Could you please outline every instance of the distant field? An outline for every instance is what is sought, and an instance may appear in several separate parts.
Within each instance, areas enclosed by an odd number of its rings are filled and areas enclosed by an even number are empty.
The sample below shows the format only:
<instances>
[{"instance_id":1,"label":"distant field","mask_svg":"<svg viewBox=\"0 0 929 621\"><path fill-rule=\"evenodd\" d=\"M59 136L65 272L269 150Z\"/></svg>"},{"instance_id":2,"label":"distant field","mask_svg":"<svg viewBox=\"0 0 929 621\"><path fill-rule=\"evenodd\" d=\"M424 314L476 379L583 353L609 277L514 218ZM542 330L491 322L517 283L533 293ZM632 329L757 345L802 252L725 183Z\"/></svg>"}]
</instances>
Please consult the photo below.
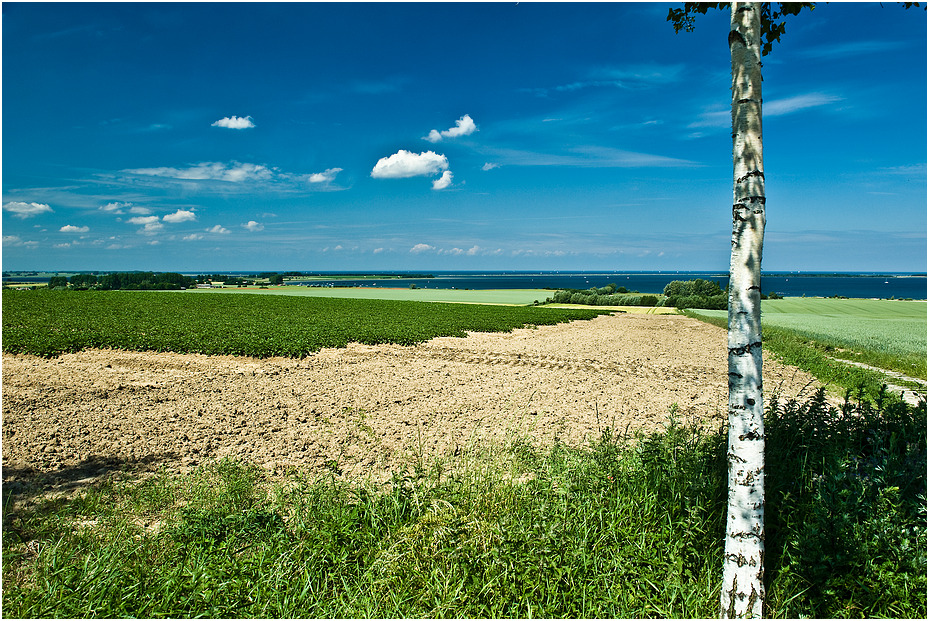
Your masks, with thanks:
<instances>
[{"instance_id":1,"label":"distant field","mask_svg":"<svg viewBox=\"0 0 929 621\"><path fill-rule=\"evenodd\" d=\"M856 299L787 298L780 300L762 301L762 324L765 329L776 328L786 329L836 350L833 355L854 360L859 359L883 368L898 370L925 379L927 347L927 301L908 301ZM727 311L694 310L694 314L725 319Z\"/></svg>"},{"instance_id":2,"label":"distant field","mask_svg":"<svg viewBox=\"0 0 929 621\"><path fill-rule=\"evenodd\" d=\"M326 298L369 299L408 301L519 305L530 305L537 301L541 303L554 292L550 290L539 289L475 290L417 288L351 287L309 287L284 285L262 289L257 287L212 289L191 289L184 293L208 294L217 292L228 293L257 293L271 295L300 296Z\"/></svg>"},{"instance_id":3,"label":"distant field","mask_svg":"<svg viewBox=\"0 0 929 621\"><path fill-rule=\"evenodd\" d=\"M108 291L7 291L2 296L3 351L48 356L90 348L188 353L302 357L325 347L343 347L349 342L415 344L437 336L463 336L470 331L501 332L528 325L548 325L579 319L589 319L605 312L592 309L574 310L528 307L452 304L383 300L346 299L279 295L228 295L206 292L195 296L184 292Z\"/></svg>"},{"instance_id":4,"label":"distant field","mask_svg":"<svg viewBox=\"0 0 929 621\"><path fill-rule=\"evenodd\" d=\"M787 298L787 299L762 301L762 324L768 326L777 326L808 334L812 337L825 337L846 344L851 347L879 350L889 350L900 353L925 355L927 351L927 303L923 301L907 301L851 299ZM712 311L700 310L695 312L709 316L726 317L727 311Z\"/></svg>"}]
</instances>

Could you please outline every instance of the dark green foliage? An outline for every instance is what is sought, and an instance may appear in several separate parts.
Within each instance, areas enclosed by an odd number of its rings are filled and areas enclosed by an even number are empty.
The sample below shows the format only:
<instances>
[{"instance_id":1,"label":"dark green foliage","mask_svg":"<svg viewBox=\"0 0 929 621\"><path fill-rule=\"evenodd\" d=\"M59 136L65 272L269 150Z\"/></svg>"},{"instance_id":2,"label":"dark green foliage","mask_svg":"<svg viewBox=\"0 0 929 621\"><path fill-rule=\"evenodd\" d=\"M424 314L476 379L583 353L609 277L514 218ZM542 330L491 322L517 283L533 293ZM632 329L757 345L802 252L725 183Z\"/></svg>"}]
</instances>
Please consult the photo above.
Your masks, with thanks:
<instances>
[{"instance_id":1,"label":"dark green foliage","mask_svg":"<svg viewBox=\"0 0 929 621\"><path fill-rule=\"evenodd\" d=\"M766 418L767 454L766 484L769 509L766 514L768 576L771 586L769 606L780 610L779 616L924 618L926 613L926 402L914 409L897 400L888 399L837 408L827 405L822 390L805 403L771 401Z\"/></svg>"},{"instance_id":2,"label":"dark green foliage","mask_svg":"<svg viewBox=\"0 0 929 621\"><path fill-rule=\"evenodd\" d=\"M557 291L554 295L547 299L545 303L578 304L597 306L657 306L659 301L658 296L636 292L630 292L624 287L618 287L614 284L610 284L603 288L592 287L586 290L576 289L569 289Z\"/></svg>"},{"instance_id":3,"label":"dark green foliage","mask_svg":"<svg viewBox=\"0 0 929 621\"><path fill-rule=\"evenodd\" d=\"M718 282L701 279L695 279L686 281L672 281L666 285L663 292L666 297L665 305L680 308L723 310L728 307L728 296Z\"/></svg>"},{"instance_id":4,"label":"dark green foliage","mask_svg":"<svg viewBox=\"0 0 929 621\"><path fill-rule=\"evenodd\" d=\"M503 332L527 325L546 325L598 316L601 311L395 301L255 295L192 294L159 292L85 292L40 290L3 292L3 351L14 353L29 353L47 357L88 348L167 351L186 353L303 357L324 347L343 347L349 342L415 344L437 336L465 336L468 331Z\"/></svg>"},{"instance_id":5,"label":"dark green foliage","mask_svg":"<svg viewBox=\"0 0 929 621\"><path fill-rule=\"evenodd\" d=\"M176 273L130 272L115 272L93 277L95 281L91 282L88 275L78 275L72 276L71 282L74 287L87 287L91 286L96 289L107 290L175 290L195 286L196 281L192 278Z\"/></svg>"}]
</instances>

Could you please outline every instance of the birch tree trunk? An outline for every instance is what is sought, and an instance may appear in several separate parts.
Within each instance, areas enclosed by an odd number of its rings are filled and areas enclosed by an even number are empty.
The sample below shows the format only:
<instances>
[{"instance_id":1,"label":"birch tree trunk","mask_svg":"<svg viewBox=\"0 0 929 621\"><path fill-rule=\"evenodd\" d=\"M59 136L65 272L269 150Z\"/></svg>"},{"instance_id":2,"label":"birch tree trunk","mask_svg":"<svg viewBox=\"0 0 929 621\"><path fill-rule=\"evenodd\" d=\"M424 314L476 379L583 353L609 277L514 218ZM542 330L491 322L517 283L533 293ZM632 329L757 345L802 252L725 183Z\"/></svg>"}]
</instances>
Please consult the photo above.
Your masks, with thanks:
<instances>
[{"instance_id":1,"label":"birch tree trunk","mask_svg":"<svg viewBox=\"0 0 929 621\"><path fill-rule=\"evenodd\" d=\"M765 196L762 151L761 3L732 2L729 40L732 66L733 220L728 316L729 425L728 446L728 502L721 605L722 618L761 617L764 595L764 460L765 442L763 420L760 291L760 271L765 221Z\"/></svg>"}]
</instances>

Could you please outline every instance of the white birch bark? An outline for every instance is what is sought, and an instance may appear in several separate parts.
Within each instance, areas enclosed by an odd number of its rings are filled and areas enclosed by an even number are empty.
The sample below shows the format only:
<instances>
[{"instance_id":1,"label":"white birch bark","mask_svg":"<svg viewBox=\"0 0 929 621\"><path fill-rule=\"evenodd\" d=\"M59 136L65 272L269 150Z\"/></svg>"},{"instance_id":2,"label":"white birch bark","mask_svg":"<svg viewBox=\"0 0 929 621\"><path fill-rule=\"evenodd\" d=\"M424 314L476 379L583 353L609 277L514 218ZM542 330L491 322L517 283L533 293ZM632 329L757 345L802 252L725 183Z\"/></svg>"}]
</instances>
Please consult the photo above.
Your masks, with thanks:
<instances>
[{"instance_id":1,"label":"white birch bark","mask_svg":"<svg viewBox=\"0 0 929 621\"><path fill-rule=\"evenodd\" d=\"M761 4L733 2L731 6L731 27L729 38L732 65L733 221L728 320L729 419L728 454L728 501L721 606L722 618L761 617L764 594L764 446L760 294L760 270L765 220L765 195L762 150L761 34L760 21Z\"/></svg>"}]
</instances>

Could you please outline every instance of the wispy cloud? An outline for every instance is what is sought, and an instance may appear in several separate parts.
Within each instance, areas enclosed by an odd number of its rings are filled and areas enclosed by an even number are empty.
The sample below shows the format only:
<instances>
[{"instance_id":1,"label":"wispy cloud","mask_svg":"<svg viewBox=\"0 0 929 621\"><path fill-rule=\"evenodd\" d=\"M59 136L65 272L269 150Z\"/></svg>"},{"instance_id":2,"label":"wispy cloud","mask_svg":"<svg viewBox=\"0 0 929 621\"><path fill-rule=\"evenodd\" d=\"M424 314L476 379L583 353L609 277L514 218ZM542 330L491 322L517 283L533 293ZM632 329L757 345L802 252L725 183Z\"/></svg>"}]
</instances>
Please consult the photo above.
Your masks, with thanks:
<instances>
[{"instance_id":1,"label":"wispy cloud","mask_svg":"<svg viewBox=\"0 0 929 621\"><path fill-rule=\"evenodd\" d=\"M114 183L120 184L150 186L181 186L184 190L223 193L238 193L258 190L279 192L322 191L336 189L331 183L342 168L330 168L320 173L302 174L289 173L271 165L234 161L227 162L203 162L182 167L165 166L161 167L122 169L119 175L100 175Z\"/></svg>"},{"instance_id":2,"label":"wispy cloud","mask_svg":"<svg viewBox=\"0 0 929 621\"><path fill-rule=\"evenodd\" d=\"M684 70L684 65L659 65L649 64L621 68L611 67L600 67L592 69L585 77L576 81L549 87L528 88L518 89L522 92L527 92L542 97L546 97L553 93L559 93L572 92L592 88L645 89L677 82Z\"/></svg>"},{"instance_id":3,"label":"wispy cloud","mask_svg":"<svg viewBox=\"0 0 929 621\"><path fill-rule=\"evenodd\" d=\"M507 165L516 166L557 166L603 168L688 167L700 166L698 162L659 155L628 151L608 147L592 146L579 146L560 153L551 153L512 149L501 149L489 150L496 159Z\"/></svg>"},{"instance_id":4,"label":"wispy cloud","mask_svg":"<svg viewBox=\"0 0 929 621\"><path fill-rule=\"evenodd\" d=\"M13 213L15 217L23 219L33 217L40 214L54 212L48 204L44 204L32 202L9 202L3 205L3 209Z\"/></svg>"},{"instance_id":5,"label":"wispy cloud","mask_svg":"<svg viewBox=\"0 0 929 621\"><path fill-rule=\"evenodd\" d=\"M39 241L27 241L15 235L2 236L2 242L3 246L18 247L35 247L39 245Z\"/></svg>"},{"instance_id":6,"label":"wispy cloud","mask_svg":"<svg viewBox=\"0 0 929 621\"><path fill-rule=\"evenodd\" d=\"M500 165L496 163L487 162L480 168L484 171L488 171L500 167Z\"/></svg>"},{"instance_id":7,"label":"wispy cloud","mask_svg":"<svg viewBox=\"0 0 929 621\"><path fill-rule=\"evenodd\" d=\"M320 183L330 183L335 180L336 175L344 169L341 168L329 168L322 172L318 173L314 173L309 175L308 181L315 184Z\"/></svg>"},{"instance_id":8,"label":"wispy cloud","mask_svg":"<svg viewBox=\"0 0 929 621\"><path fill-rule=\"evenodd\" d=\"M454 138L469 135L479 130L472 119L467 113L455 122L455 126L449 129L440 131L433 129L424 139L434 143L441 141L444 138Z\"/></svg>"},{"instance_id":9,"label":"wispy cloud","mask_svg":"<svg viewBox=\"0 0 929 621\"><path fill-rule=\"evenodd\" d=\"M782 116L811 108L819 107L842 101L843 97L822 93L809 93L791 97L769 101L763 104L763 115L769 117Z\"/></svg>"},{"instance_id":10,"label":"wispy cloud","mask_svg":"<svg viewBox=\"0 0 929 621\"><path fill-rule=\"evenodd\" d=\"M232 129L243 129L254 128L255 126L251 116L241 117L234 116L230 117L226 117L212 123L211 126Z\"/></svg>"},{"instance_id":11,"label":"wispy cloud","mask_svg":"<svg viewBox=\"0 0 929 621\"><path fill-rule=\"evenodd\" d=\"M263 165L244 163L234 161L227 164L218 162L205 162L185 168L164 167L150 168L127 169L123 171L130 174L175 179L200 181L205 180L239 183L250 181L266 181L272 179L275 174L274 170Z\"/></svg>"},{"instance_id":12,"label":"wispy cloud","mask_svg":"<svg viewBox=\"0 0 929 621\"><path fill-rule=\"evenodd\" d=\"M847 58L853 56L897 50L905 47L905 43L901 41L854 41L833 45L814 46L803 49L800 54L807 57L821 59Z\"/></svg>"},{"instance_id":13,"label":"wispy cloud","mask_svg":"<svg viewBox=\"0 0 929 621\"><path fill-rule=\"evenodd\" d=\"M783 116L809 109L825 106L842 101L843 97L826 93L814 92L764 102L762 110L765 118ZM731 127L731 109L714 108L700 113L695 121L689 124L688 128L726 128Z\"/></svg>"}]
</instances>

